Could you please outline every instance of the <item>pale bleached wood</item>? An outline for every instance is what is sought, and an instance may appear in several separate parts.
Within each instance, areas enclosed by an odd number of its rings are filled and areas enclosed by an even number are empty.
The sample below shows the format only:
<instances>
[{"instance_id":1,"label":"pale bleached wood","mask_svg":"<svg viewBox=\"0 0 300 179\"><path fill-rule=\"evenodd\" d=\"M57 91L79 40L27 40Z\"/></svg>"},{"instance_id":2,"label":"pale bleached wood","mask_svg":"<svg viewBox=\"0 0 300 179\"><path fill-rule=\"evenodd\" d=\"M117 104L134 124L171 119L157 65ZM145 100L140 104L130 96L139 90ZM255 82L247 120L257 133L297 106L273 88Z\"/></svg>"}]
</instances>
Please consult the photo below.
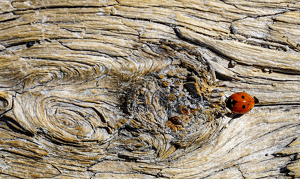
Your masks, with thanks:
<instances>
[{"instance_id":1,"label":"pale bleached wood","mask_svg":"<svg viewBox=\"0 0 300 179\"><path fill-rule=\"evenodd\" d=\"M299 15L300 3L296 1L275 0L271 1L211 1L185 0L175 1L145 0L92 1L54 0L50 1L28 0L0 1L0 157L0 178L7 178L273 178L294 178L300 177L299 161L300 79L299 31L300 27ZM234 118L224 115L230 111L224 107L225 97L239 91L244 91L258 98L260 102L254 109L239 118ZM235 67L230 67L229 62L236 63ZM195 94L202 96L202 101ZM193 98L198 99L197 104Z\"/></svg>"}]
</instances>

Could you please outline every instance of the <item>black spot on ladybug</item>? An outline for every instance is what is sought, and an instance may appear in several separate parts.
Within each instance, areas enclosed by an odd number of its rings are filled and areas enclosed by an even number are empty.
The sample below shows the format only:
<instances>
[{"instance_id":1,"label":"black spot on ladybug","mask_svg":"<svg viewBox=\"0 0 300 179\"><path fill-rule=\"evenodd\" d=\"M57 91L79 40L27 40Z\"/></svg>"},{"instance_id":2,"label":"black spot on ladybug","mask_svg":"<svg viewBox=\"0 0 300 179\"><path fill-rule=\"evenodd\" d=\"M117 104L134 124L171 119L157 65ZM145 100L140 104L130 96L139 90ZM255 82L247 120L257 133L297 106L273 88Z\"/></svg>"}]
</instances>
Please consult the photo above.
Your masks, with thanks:
<instances>
[{"instance_id":1,"label":"black spot on ladybug","mask_svg":"<svg viewBox=\"0 0 300 179\"><path fill-rule=\"evenodd\" d=\"M245 99L245 98L242 94L242 98Z\"/></svg>"},{"instance_id":2,"label":"black spot on ladybug","mask_svg":"<svg viewBox=\"0 0 300 179\"><path fill-rule=\"evenodd\" d=\"M249 105L249 103L246 104Z\"/></svg>"},{"instance_id":3,"label":"black spot on ladybug","mask_svg":"<svg viewBox=\"0 0 300 179\"><path fill-rule=\"evenodd\" d=\"M242 108L245 109L245 105L243 105Z\"/></svg>"}]
</instances>

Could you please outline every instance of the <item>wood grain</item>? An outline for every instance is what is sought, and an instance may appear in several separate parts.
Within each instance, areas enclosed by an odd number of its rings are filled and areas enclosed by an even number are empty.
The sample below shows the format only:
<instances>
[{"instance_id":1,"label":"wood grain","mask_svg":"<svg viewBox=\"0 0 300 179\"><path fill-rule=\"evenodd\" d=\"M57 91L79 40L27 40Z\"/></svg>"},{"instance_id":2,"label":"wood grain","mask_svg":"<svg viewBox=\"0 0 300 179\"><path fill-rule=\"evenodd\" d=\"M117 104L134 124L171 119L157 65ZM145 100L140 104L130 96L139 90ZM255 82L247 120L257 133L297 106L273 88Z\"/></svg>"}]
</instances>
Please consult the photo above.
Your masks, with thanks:
<instances>
[{"instance_id":1,"label":"wood grain","mask_svg":"<svg viewBox=\"0 0 300 179\"><path fill-rule=\"evenodd\" d=\"M300 177L300 164L299 160L300 88L300 2L283 0L261 1L245 1L219 0L205 1L183 0L176 1L142 0L111 0L95 1L55 0L49 1L39 0L2 0L0 7L0 178L292 178ZM231 117L229 110L225 108L225 97L240 91L244 91L258 98L260 102L248 113L238 118Z\"/></svg>"}]
</instances>

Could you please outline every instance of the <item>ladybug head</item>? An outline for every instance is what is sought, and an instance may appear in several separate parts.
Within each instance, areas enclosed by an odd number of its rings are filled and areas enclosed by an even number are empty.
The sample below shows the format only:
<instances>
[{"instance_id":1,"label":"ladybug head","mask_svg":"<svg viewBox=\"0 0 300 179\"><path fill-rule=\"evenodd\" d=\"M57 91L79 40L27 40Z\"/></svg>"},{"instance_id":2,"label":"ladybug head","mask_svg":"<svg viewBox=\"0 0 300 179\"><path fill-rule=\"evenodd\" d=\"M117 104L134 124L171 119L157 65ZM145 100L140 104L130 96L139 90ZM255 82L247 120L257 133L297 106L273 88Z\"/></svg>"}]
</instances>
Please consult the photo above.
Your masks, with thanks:
<instances>
[{"instance_id":1,"label":"ladybug head","mask_svg":"<svg viewBox=\"0 0 300 179\"><path fill-rule=\"evenodd\" d=\"M226 107L230 109L232 109L232 105L233 107L235 105L237 101L233 100L229 97L228 97L225 102L226 103Z\"/></svg>"}]
</instances>

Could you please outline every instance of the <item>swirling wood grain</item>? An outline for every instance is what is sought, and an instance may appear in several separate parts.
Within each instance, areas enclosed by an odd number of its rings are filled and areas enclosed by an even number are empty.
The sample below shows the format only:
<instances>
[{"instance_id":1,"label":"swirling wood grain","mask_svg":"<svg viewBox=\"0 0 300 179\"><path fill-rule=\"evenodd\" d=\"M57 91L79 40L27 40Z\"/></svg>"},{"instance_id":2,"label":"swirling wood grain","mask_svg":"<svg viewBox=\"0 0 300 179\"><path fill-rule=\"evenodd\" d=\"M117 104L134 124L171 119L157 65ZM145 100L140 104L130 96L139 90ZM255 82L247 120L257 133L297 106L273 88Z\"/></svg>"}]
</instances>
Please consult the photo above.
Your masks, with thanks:
<instances>
[{"instance_id":1,"label":"swirling wood grain","mask_svg":"<svg viewBox=\"0 0 300 179\"><path fill-rule=\"evenodd\" d=\"M299 159L299 49L299 13L300 5L298 1L197 1L183 0L177 1L107 0L103 1L43 0L5 0L0 3L0 178L273 178L300 178ZM239 118L231 118L224 104L225 97L237 91L244 91L256 96L261 102L253 110Z\"/></svg>"}]
</instances>

